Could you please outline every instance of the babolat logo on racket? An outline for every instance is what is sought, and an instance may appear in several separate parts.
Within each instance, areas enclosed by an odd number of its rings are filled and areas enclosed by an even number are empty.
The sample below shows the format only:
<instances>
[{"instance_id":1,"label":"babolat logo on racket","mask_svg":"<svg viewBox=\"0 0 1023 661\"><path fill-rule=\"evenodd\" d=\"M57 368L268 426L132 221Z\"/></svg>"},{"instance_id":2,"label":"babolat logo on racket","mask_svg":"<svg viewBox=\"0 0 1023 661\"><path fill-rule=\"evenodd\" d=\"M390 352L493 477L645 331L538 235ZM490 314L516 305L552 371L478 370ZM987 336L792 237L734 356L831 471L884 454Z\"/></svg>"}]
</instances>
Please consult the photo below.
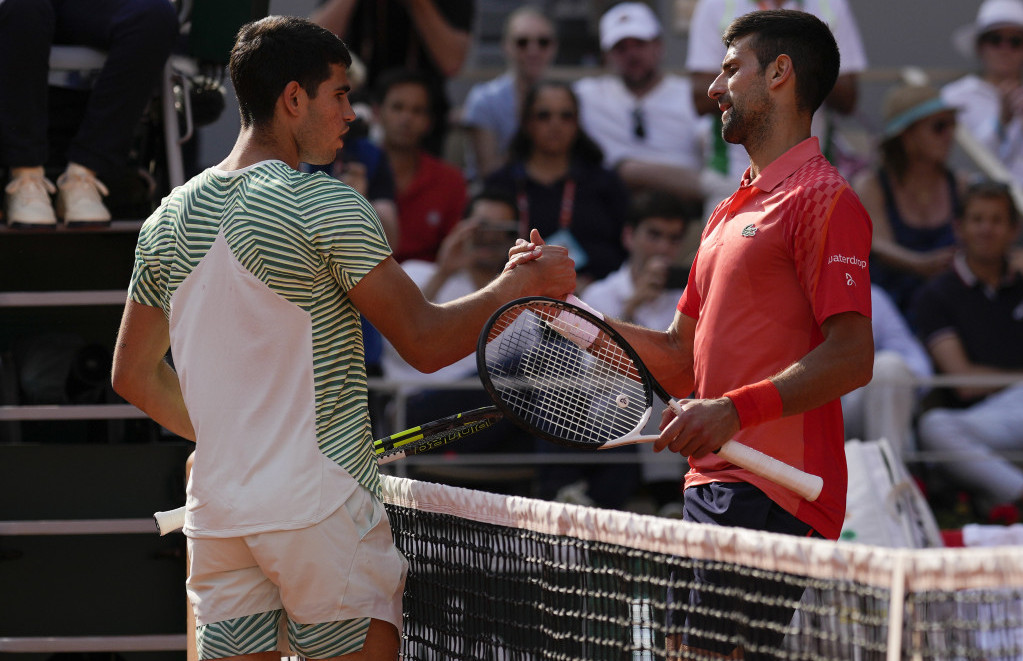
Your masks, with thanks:
<instances>
[{"instance_id":1,"label":"babolat logo on racket","mask_svg":"<svg viewBox=\"0 0 1023 661\"><path fill-rule=\"evenodd\" d=\"M497 418L488 418L477 421L468 423L462 426L442 434L415 447L412 453L417 454L438 448L457 440L488 428L497 422Z\"/></svg>"},{"instance_id":2,"label":"babolat logo on racket","mask_svg":"<svg viewBox=\"0 0 1023 661\"><path fill-rule=\"evenodd\" d=\"M741 235L744 237L752 237L756 234L757 230L754 224L749 224L742 229Z\"/></svg>"}]
</instances>

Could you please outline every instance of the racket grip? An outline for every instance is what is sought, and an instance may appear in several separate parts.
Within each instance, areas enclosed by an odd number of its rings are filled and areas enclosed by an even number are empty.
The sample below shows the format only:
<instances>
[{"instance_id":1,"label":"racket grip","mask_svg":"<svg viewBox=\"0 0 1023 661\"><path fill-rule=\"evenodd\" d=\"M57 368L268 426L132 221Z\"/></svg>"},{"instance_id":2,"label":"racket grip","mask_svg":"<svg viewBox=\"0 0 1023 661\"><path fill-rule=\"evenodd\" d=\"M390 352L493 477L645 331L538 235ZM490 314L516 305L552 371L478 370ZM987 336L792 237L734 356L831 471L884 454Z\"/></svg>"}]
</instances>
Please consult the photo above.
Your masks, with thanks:
<instances>
[{"instance_id":1,"label":"racket grip","mask_svg":"<svg viewBox=\"0 0 1023 661\"><path fill-rule=\"evenodd\" d=\"M732 463L791 490L811 502L815 501L822 491L823 481L821 477L807 473L750 447L729 439L717 452L718 456Z\"/></svg>"},{"instance_id":2,"label":"racket grip","mask_svg":"<svg viewBox=\"0 0 1023 661\"><path fill-rule=\"evenodd\" d=\"M181 507L168 511L161 511L154 513L154 517L159 534L163 536L169 533L182 529L185 521L185 507Z\"/></svg>"},{"instance_id":3,"label":"racket grip","mask_svg":"<svg viewBox=\"0 0 1023 661\"><path fill-rule=\"evenodd\" d=\"M377 465L385 465L398 460L404 459L406 456L406 452L398 452L393 454L392 454L381 457L377 459Z\"/></svg>"}]
</instances>

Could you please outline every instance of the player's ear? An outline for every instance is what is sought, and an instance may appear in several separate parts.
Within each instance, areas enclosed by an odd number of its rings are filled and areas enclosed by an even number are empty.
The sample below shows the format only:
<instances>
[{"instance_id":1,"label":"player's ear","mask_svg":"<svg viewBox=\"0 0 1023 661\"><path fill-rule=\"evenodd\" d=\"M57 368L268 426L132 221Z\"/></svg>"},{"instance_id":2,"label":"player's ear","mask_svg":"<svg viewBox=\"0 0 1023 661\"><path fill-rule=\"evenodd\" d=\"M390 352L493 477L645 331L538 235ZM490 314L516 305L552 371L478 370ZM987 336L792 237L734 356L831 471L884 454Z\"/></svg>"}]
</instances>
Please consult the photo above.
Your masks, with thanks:
<instances>
[{"instance_id":1,"label":"player's ear","mask_svg":"<svg viewBox=\"0 0 1023 661\"><path fill-rule=\"evenodd\" d=\"M296 115L300 108L305 94L304 90L297 81L290 81L282 91L280 99L283 104L285 112L290 115Z\"/></svg>"},{"instance_id":2,"label":"player's ear","mask_svg":"<svg viewBox=\"0 0 1023 661\"><path fill-rule=\"evenodd\" d=\"M770 63L766 69L766 75L768 84L771 89L776 89L791 79L793 79L795 74L791 57L785 54L780 54L774 61Z\"/></svg>"}]
</instances>

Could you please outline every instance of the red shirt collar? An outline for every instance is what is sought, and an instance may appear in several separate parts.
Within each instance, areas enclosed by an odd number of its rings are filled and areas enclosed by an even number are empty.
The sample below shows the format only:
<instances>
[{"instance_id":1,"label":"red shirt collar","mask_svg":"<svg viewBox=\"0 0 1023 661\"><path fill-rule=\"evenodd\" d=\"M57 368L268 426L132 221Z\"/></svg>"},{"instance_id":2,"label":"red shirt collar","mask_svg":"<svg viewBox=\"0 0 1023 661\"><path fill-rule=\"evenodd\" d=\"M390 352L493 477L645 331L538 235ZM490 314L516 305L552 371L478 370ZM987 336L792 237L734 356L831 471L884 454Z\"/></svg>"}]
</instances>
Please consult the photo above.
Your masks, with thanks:
<instances>
[{"instance_id":1,"label":"red shirt collar","mask_svg":"<svg viewBox=\"0 0 1023 661\"><path fill-rule=\"evenodd\" d=\"M743 177L743 186L752 185L764 192L770 192L808 161L821 155L818 138L810 137L792 147L777 158L761 171L758 177L751 182L746 179L751 172L748 168Z\"/></svg>"}]
</instances>

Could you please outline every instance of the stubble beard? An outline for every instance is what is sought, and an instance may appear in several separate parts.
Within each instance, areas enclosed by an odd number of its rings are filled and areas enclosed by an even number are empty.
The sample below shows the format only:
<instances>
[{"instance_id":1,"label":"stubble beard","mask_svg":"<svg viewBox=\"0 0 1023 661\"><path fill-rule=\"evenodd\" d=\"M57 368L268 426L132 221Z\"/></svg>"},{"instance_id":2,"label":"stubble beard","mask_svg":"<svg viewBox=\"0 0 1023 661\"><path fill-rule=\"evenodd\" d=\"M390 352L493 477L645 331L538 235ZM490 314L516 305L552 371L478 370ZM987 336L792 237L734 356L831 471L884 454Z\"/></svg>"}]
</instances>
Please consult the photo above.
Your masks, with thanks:
<instances>
[{"instance_id":1,"label":"stubble beard","mask_svg":"<svg viewBox=\"0 0 1023 661\"><path fill-rule=\"evenodd\" d=\"M770 119L773 114L774 105L765 90L760 90L755 98L751 98L748 103L737 104L733 101L727 119L723 119L721 131L722 137L727 143L743 145L748 152L754 151L767 140L770 133Z\"/></svg>"}]
</instances>

